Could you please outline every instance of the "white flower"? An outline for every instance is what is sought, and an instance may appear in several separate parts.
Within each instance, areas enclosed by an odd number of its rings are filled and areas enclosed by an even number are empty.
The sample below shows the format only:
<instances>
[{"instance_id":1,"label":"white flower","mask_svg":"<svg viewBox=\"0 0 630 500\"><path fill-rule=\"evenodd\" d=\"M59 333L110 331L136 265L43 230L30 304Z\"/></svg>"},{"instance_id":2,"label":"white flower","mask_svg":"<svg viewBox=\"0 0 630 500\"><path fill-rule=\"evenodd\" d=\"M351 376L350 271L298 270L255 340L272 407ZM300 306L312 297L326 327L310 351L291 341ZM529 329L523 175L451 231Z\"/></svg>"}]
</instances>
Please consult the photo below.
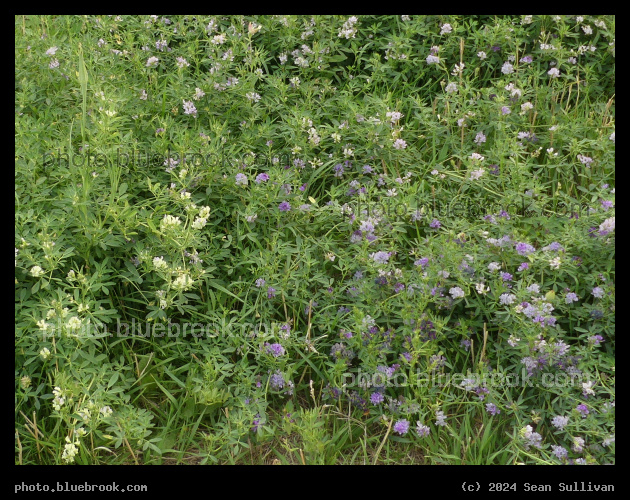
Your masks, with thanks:
<instances>
[{"instance_id":1,"label":"white flower","mask_svg":"<svg viewBox=\"0 0 630 500\"><path fill-rule=\"evenodd\" d=\"M600 223L599 229L600 233L606 233L606 234L614 231L615 229L615 217L613 217L606 219L601 225Z\"/></svg>"},{"instance_id":2,"label":"white flower","mask_svg":"<svg viewBox=\"0 0 630 500\"><path fill-rule=\"evenodd\" d=\"M207 223L207 219L205 218L199 217L198 216L192 224L192 228L195 229L199 229L203 228L206 224Z\"/></svg>"},{"instance_id":3,"label":"white flower","mask_svg":"<svg viewBox=\"0 0 630 500\"><path fill-rule=\"evenodd\" d=\"M426 59L427 64L436 64L440 62L440 58L432 54L430 54Z\"/></svg>"},{"instance_id":4,"label":"white flower","mask_svg":"<svg viewBox=\"0 0 630 500\"><path fill-rule=\"evenodd\" d=\"M167 269L168 265L162 256L158 257L154 257L153 260L153 264L155 268L159 270L162 269Z\"/></svg>"},{"instance_id":5,"label":"white flower","mask_svg":"<svg viewBox=\"0 0 630 500\"><path fill-rule=\"evenodd\" d=\"M481 51L477 53L477 56L482 60L486 59L487 57L487 56L486 52L482 51Z\"/></svg>"},{"instance_id":6,"label":"white flower","mask_svg":"<svg viewBox=\"0 0 630 500\"><path fill-rule=\"evenodd\" d=\"M561 261L560 257L555 257L549 261L549 264L552 269L557 269L560 267Z\"/></svg>"},{"instance_id":7,"label":"white flower","mask_svg":"<svg viewBox=\"0 0 630 500\"><path fill-rule=\"evenodd\" d=\"M459 287L454 287L449 290L449 292L454 300L458 298L466 296L465 295L464 291Z\"/></svg>"},{"instance_id":8,"label":"white flower","mask_svg":"<svg viewBox=\"0 0 630 500\"><path fill-rule=\"evenodd\" d=\"M74 462L75 458L74 458L77 454L78 453L78 449L75 443L66 443L64 449L62 456L62 459L67 463L69 463ZM70 438L65 438L68 439Z\"/></svg>"},{"instance_id":9,"label":"white flower","mask_svg":"<svg viewBox=\"0 0 630 500\"><path fill-rule=\"evenodd\" d=\"M534 283L525 289L531 293L540 293L540 288L538 284Z\"/></svg>"},{"instance_id":10,"label":"white flower","mask_svg":"<svg viewBox=\"0 0 630 500\"><path fill-rule=\"evenodd\" d=\"M39 353L39 354L44 361L50 358L51 354L50 350L46 347L44 347Z\"/></svg>"},{"instance_id":11,"label":"white flower","mask_svg":"<svg viewBox=\"0 0 630 500\"><path fill-rule=\"evenodd\" d=\"M195 90L195 94L193 96L193 100L198 100L205 96L205 92L201 89L200 88L196 88Z\"/></svg>"},{"instance_id":12,"label":"white flower","mask_svg":"<svg viewBox=\"0 0 630 500\"><path fill-rule=\"evenodd\" d=\"M38 321L37 322L36 324L40 330L44 331L48 330L51 326L50 324L45 322L46 321L42 319Z\"/></svg>"},{"instance_id":13,"label":"white flower","mask_svg":"<svg viewBox=\"0 0 630 500\"><path fill-rule=\"evenodd\" d=\"M77 411L77 413L87 425L91 419L91 413L89 409L90 408L82 408Z\"/></svg>"},{"instance_id":14,"label":"white flower","mask_svg":"<svg viewBox=\"0 0 630 500\"><path fill-rule=\"evenodd\" d=\"M210 213L210 207L208 206L204 206L200 209L199 213L199 217L204 218L208 218L208 217Z\"/></svg>"},{"instance_id":15,"label":"white flower","mask_svg":"<svg viewBox=\"0 0 630 500\"><path fill-rule=\"evenodd\" d=\"M109 406L105 406L100 409L100 413L105 417L106 417L110 416L113 412L111 408Z\"/></svg>"},{"instance_id":16,"label":"white flower","mask_svg":"<svg viewBox=\"0 0 630 500\"><path fill-rule=\"evenodd\" d=\"M486 287L484 283L479 283L475 285L476 291L480 294L486 294L490 291L489 287Z\"/></svg>"},{"instance_id":17,"label":"white flower","mask_svg":"<svg viewBox=\"0 0 630 500\"><path fill-rule=\"evenodd\" d=\"M165 230L172 229L182 224L179 217L175 217L170 215L164 215L164 217L161 222L160 225L161 230Z\"/></svg>"},{"instance_id":18,"label":"white flower","mask_svg":"<svg viewBox=\"0 0 630 500\"><path fill-rule=\"evenodd\" d=\"M514 83L511 83L506 86L505 87L506 90L510 91L512 97L519 96L517 97L521 97L522 93L523 92L519 89L515 87Z\"/></svg>"},{"instance_id":19,"label":"white flower","mask_svg":"<svg viewBox=\"0 0 630 500\"><path fill-rule=\"evenodd\" d=\"M583 391L584 394L589 395L595 395L595 393L592 387L594 384L595 383L591 381L587 381L589 382L582 383Z\"/></svg>"},{"instance_id":20,"label":"white flower","mask_svg":"<svg viewBox=\"0 0 630 500\"><path fill-rule=\"evenodd\" d=\"M392 112L387 112L385 117L389 118L392 123L397 123L404 115L399 112L396 111Z\"/></svg>"},{"instance_id":21,"label":"white flower","mask_svg":"<svg viewBox=\"0 0 630 500\"><path fill-rule=\"evenodd\" d=\"M441 27L440 35L443 35L452 32L452 27L450 24L446 23L445 25L444 23Z\"/></svg>"},{"instance_id":22,"label":"white flower","mask_svg":"<svg viewBox=\"0 0 630 500\"><path fill-rule=\"evenodd\" d=\"M501 72L504 74L510 74L514 72L514 70L513 65L506 61L503 65L501 69Z\"/></svg>"},{"instance_id":23,"label":"white flower","mask_svg":"<svg viewBox=\"0 0 630 500\"><path fill-rule=\"evenodd\" d=\"M53 404L53 408L57 411L60 411L61 407L65 404L65 398L64 398L62 390L58 386L53 389L53 393L54 397L52 404Z\"/></svg>"},{"instance_id":24,"label":"white flower","mask_svg":"<svg viewBox=\"0 0 630 500\"><path fill-rule=\"evenodd\" d=\"M485 172L486 171L482 168L480 168L480 169L472 171L471 171L470 175L470 179L473 180L478 180Z\"/></svg>"},{"instance_id":25,"label":"white flower","mask_svg":"<svg viewBox=\"0 0 630 500\"><path fill-rule=\"evenodd\" d=\"M462 74L463 70L465 67L465 63L462 62L461 64L456 64L451 74L454 76L458 76Z\"/></svg>"},{"instance_id":26,"label":"white flower","mask_svg":"<svg viewBox=\"0 0 630 500\"><path fill-rule=\"evenodd\" d=\"M184 100L183 101L184 114L191 115L195 117L197 116L197 110L192 101L188 101Z\"/></svg>"},{"instance_id":27,"label":"white flower","mask_svg":"<svg viewBox=\"0 0 630 500\"><path fill-rule=\"evenodd\" d=\"M512 304L516 300L516 296L512 294L506 293L500 295L499 300L500 300L500 304L504 305L508 305Z\"/></svg>"},{"instance_id":28,"label":"white flower","mask_svg":"<svg viewBox=\"0 0 630 500\"><path fill-rule=\"evenodd\" d=\"M338 37L343 37L347 39L351 38L355 38L356 30L354 26L358 20L355 16L351 16L343 25L338 33Z\"/></svg>"},{"instance_id":29,"label":"white flower","mask_svg":"<svg viewBox=\"0 0 630 500\"><path fill-rule=\"evenodd\" d=\"M581 27L585 34L587 35L591 35L593 32L592 28L588 25L584 25Z\"/></svg>"},{"instance_id":30,"label":"white flower","mask_svg":"<svg viewBox=\"0 0 630 500\"><path fill-rule=\"evenodd\" d=\"M547 72L552 78L557 78L560 74L560 72L556 67L552 68Z\"/></svg>"},{"instance_id":31,"label":"white flower","mask_svg":"<svg viewBox=\"0 0 630 500\"><path fill-rule=\"evenodd\" d=\"M44 274L44 270L39 266L36 265L31 268L30 273L33 277L39 277L43 275Z\"/></svg>"},{"instance_id":32,"label":"white flower","mask_svg":"<svg viewBox=\"0 0 630 500\"><path fill-rule=\"evenodd\" d=\"M521 107L522 112L525 112L532 109L534 107L532 103L528 101L522 104Z\"/></svg>"},{"instance_id":33,"label":"white flower","mask_svg":"<svg viewBox=\"0 0 630 500\"><path fill-rule=\"evenodd\" d=\"M405 149L407 146L406 142L402 139L396 139L396 141L394 141L393 147L396 149Z\"/></svg>"},{"instance_id":34,"label":"white flower","mask_svg":"<svg viewBox=\"0 0 630 500\"><path fill-rule=\"evenodd\" d=\"M511 334L507 342L512 347L516 347L517 343L522 339L516 337L512 334Z\"/></svg>"},{"instance_id":35,"label":"white flower","mask_svg":"<svg viewBox=\"0 0 630 500\"><path fill-rule=\"evenodd\" d=\"M191 287L193 283L193 281L191 277L187 274L183 274L179 276L174 280L173 281L172 286L176 289L181 290L185 290Z\"/></svg>"},{"instance_id":36,"label":"white flower","mask_svg":"<svg viewBox=\"0 0 630 500\"><path fill-rule=\"evenodd\" d=\"M159 60L157 57L153 56L151 57L149 57L146 63L146 66L149 67L156 67L159 61Z\"/></svg>"},{"instance_id":37,"label":"white flower","mask_svg":"<svg viewBox=\"0 0 630 500\"><path fill-rule=\"evenodd\" d=\"M82 322L78 317L74 316L72 316L68 321L66 325L69 330L74 331L78 329L82 326Z\"/></svg>"},{"instance_id":38,"label":"white flower","mask_svg":"<svg viewBox=\"0 0 630 500\"><path fill-rule=\"evenodd\" d=\"M257 102L261 100L261 96L257 93L253 92L249 92L246 94L246 98L251 101Z\"/></svg>"},{"instance_id":39,"label":"white flower","mask_svg":"<svg viewBox=\"0 0 630 500\"><path fill-rule=\"evenodd\" d=\"M218 34L220 35L215 35L210 42L216 45L220 45L226 42L226 36L223 34Z\"/></svg>"},{"instance_id":40,"label":"white flower","mask_svg":"<svg viewBox=\"0 0 630 500\"><path fill-rule=\"evenodd\" d=\"M450 82L446 87L446 89L445 89L447 93L455 93L457 90L457 84L454 82Z\"/></svg>"}]
</instances>

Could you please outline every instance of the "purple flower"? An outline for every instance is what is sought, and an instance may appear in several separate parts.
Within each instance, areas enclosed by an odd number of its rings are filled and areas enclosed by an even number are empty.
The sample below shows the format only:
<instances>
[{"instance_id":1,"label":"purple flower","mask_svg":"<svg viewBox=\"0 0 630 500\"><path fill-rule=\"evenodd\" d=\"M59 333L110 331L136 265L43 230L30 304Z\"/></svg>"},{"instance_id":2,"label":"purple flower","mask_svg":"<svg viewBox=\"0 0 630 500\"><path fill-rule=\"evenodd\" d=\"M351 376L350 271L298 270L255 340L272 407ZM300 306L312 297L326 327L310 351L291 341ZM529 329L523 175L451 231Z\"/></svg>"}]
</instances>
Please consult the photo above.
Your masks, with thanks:
<instances>
[{"instance_id":1,"label":"purple flower","mask_svg":"<svg viewBox=\"0 0 630 500\"><path fill-rule=\"evenodd\" d=\"M427 426L418 422L417 425L416 431L419 437L423 437L428 436L430 432L430 428Z\"/></svg>"},{"instance_id":2,"label":"purple flower","mask_svg":"<svg viewBox=\"0 0 630 500\"><path fill-rule=\"evenodd\" d=\"M603 210L607 210L613 207L613 202L609 200L601 200L601 206L605 209Z\"/></svg>"},{"instance_id":3,"label":"purple flower","mask_svg":"<svg viewBox=\"0 0 630 500\"><path fill-rule=\"evenodd\" d=\"M515 248L516 248L517 253L522 256L526 256L534 252L535 252L535 248L531 245L526 243L517 243Z\"/></svg>"},{"instance_id":4,"label":"purple flower","mask_svg":"<svg viewBox=\"0 0 630 500\"><path fill-rule=\"evenodd\" d=\"M503 281L510 281L514 278L513 277L510 273L505 272L501 272L500 274Z\"/></svg>"},{"instance_id":5,"label":"purple flower","mask_svg":"<svg viewBox=\"0 0 630 500\"><path fill-rule=\"evenodd\" d=\"M604 290L602 288L598 287L594 287L591 292L594 297L599 298L603 298L604 294Z\"/></svg>"},{"instance_id":6,"label":"purple flower","mask_svg":"<svg viewBox=\"0 0 630 500\"><path fill-rule=\"evenodd\" d=\"M568 292L565 298L565 302L568 304L570 304L572 302L577 302L579 299L577 295L573 292Z\"/></svg>"},{"instance_id":7,"label":"purple flower","mask_svg":"<svg viewBox=\"0 0 630 500\"><path fill-rule=\"evenodd\" d=\"M493 416L502 412L497 408L495 404L491 403L488 403L484 406L486 406L486 411L492 415Z\"/></svg>"},{"instance_id":8,"label":"purple flower","mask_svg":"<svg viewBox=\"0 0 630 500\"><path fill-rule=\"evenodd\" d=\"M276 296L275 294L276 290L272 287L268 287L267 293L268 299L274 298Z\"/></svg>"},{"instance_id":9,"label":"purple flower","mask_svg":"<svg viewBox=\"0 0 630 500\"><path fill-rule=\"evenodd\" d=\"M436 229L440 228L441 226L441 222L436 219L432 219L434 220L430 223L430 227Z\"/></svg>"},{"instance_id":10,"label":"purple flower","mask_svg":"<svg viewBox=\"0 0 630 500\"><path fill-rule=\"evenodd\" d=\"M369 255L377 264L386 264L391 256L391 252L390 252L378 251L380 252L375 252Z\"/></svg>"},{"instance_id":11,"label":"purple flower","mask_svg":"<svg viewBox=\"0 0 630 500\"><path fill-rule=\"evenodd\" d=\"M259 288L263 286L266 282L265 279L261 278L260 278L255 281L255 286Z\"/></svg>"},{"instance_id":12,"label":"purple flower","mask_svg":"<svg viewBox=\"0 0 630 500\"><path fill-rule=\"evenodd\" d=\"M581 413L583 418L587 418L585 417L590 413L586 405L582 403L577 406L576 409L578 411Z\"/></svg>"},{"instance_id":13,"label":"purple flower","mask_svg":"<svg viewBox=\"0 0 630 500\"><path fill-rule=\"evenodd\" d=\"M262 182L269 180L269 175L266 173L261 173L259 174L258 174L255 180L256 183L259 184Z\"/></svg>"},{"instance_id":14,"label":"purple flower","mask_svg":"<svg viewBox=\"0 0 630 500\"><path fill-rule=\"evenodd\" d=\"M272 390L277 391L283 388L285 384L284 378L282 374L278 369L275 373L270 376L269 381L270 386Z\"/></svg>"},{"instance_id":15,"label":"purple flower","mask_svg":"<svg viewBox=\"0 0 630 500\"><path fill-rule=\"evenodd\" d=\"M375 392L371 394L370 399L371 403L375 405L381 404L384 400L384 395L380 392Z\"/></svg>"},{"instance_id":16,"label":"purple flower","mask_svg":"<svg viewBox=\"0 0 630 500\"><path fill-rule=\"evenodd\" d=\"M333 168L335 178L336 177L342 177L344 172L344 168L342 164L336 164Z\"/></svg>"},{"instance_id":17,"label":"purple flower","mask_svg":"<svg viewBox=\"0 0 630 500\"><path fill-rule=\"evenodd\" d=\"M415 266L421 266L422 268L426 267L429 261L429 259L427 257L416 260L414 263Z\"/></svg>"},{"instance_id":18,"label":"purple flower","mask_svg":"<svg viewBox=\"0 0 630 500\"><path fill-rule=\"evenodd\" d=\"M401 419L396 422L393 427L394 431L401 435L405 435L408 431L410 425L408 421L404 419Z\"/></svg>"},{"instance_id":19,"label":"purple flower","mask_svg":"<svg viewBox=\"0 0 630 500\"><path fill-rule=\"evenodd\" d=\"M529 269L529 264L524 262L525 263L521 263L517 270L520 272L524 271L525 270Z\"/></svg>"},{"instance_id":20,"label":"purple flower","mask_svg":"<svg viewBox=\"0 0 630 500\"><path fill-rule=\"evenodd\" d=\"M569 417L561 416L557 415L559 416L556 416L552 419L551 424L559 430L562 431L567 424L569 420Z\"/></svg>"},{"instance_id":21,"label":"purple flower","mask_svg":"<svg viewBox=\"0 0 630 500\"><path fill-rule=\"evenodd\" d=\"M308 183L305 183L299 187L299 190L303 192L304 191L306 190L307 184Z\"/></svg>"},{"instance_id":22,"label":"purple flower","mask_svg":"<svg viewBox=\"0 0 630 500\"><path fill-rule=\"evenodd\" d=\"M404 290L405 289L405 285L401 283L396 283L396 284L394 287L394 292L397 293L398 293Z\"/></svg>"},{"instance_id":23,"label":"purple flower","mask_svg":"<svg viewBox=\"0 0 630 500\"><path fill-rule=\"evenodd\" d=\"M532 63L533 61L533 60L532 56L528 55L523 57L520 60L521 63Z\"/></svg>"},{"instance_id":24,"label":"purple flower","mask_svg":"<svg viewBox=\"0 0 630 500\"><path fill-rule=\"evenodd\" d=\"M285 352L285 350L281 344L275 343L273 344L265 343L265 351L267 354L271 354L272 356L277 357L282 356Z\"/></svg>"},{"instance_id":25,"label":"purple flower","mask_svg":"<svg viewBox=\"0 0 630 500\"><path fill-rule=\"evenodd\" d=\"M285 201L284 201L279 204L278 209L281 211L290 211L291 209L291 207L289 203Z\"/></svg>"},{"instance_id":26,"label":"purple flower","mask_svg":"<svg viewBox=\"0 0 630 500\"><path fill-rule=\"evenodd\" d=\"M595 346L599 346L602 341L603 343L604 339L601 335L593 335L595 336L590 336L588 339L589 343L593 344Z\"/></svg>"},{"instance_id":27,"label":"purple flower","mask_svg":"<svg viewBox=\"0 0 630 500\"><path fill-rule=\"evenodd\" d=\"M567 458L568 455L568 451L563 447L558 445L553 445L551 446L553 454L557 457L557 458L562 460Z\"/></svg>"},{"instance_id":28,"label":"purple flower","mask_svg":"<svg viewBox=\"0 0 630 500\"><path fill-rule=\"evenodd\" d=\"M543 251L562 251L564 250L562 246L557 242L553 242L548 245L542 248Z\"/></svg>"},{"instance_id":29,"label":"purple flower","mask_svg":"<svg viewBox=\"0 0 630 500\"><path fill-rule=\"evenodd\" d=\"M465 350L468 352L471 346L471 341L467 339L465 339L460 342L460 346L464 347Z\"/></svg>"},{"instance_id":30,"label":"purple flower","mask_svg":"<svg viewBox=\"0 0 630 500\"><path fill-rule=\"evenodd\" d=\"M258 414L256 414L256 418L253 420L251 429L253 432L257 432L258 428L263 425L261 422L260 415Z\"/></svg>"},{"instance_id":31,"label":"purple flower","mask_svg":"<svg viewBox=\"0 0 630 500\"><path fill-rule=\"evenodd\" d=\"M510 108L506 106L503 106L501 109L502 114L505 115L510 114L511 112Z\"/></svg>"},{"instance_id":32,"label":"purple flower","mask_svg":"<svg viewBox=\"0 0 630 500\"><path fill-rule=\"evenodd\" d=\"M193 115L196 119L197 115L197 110L192 101L187 101L183 100L183 101L184 114Z\"/></svg>"},{"instance_id":33,"label":"purple flower","mask_svg":"<svg viewBox=\"0 0 630 500\"><path fill-rule=\"evenodd\" d=\"M248 184L248 180L246 175L242 173L239 173L235 175L236 185L240 185L244 186Z\"/></svg>"}]
</instances>

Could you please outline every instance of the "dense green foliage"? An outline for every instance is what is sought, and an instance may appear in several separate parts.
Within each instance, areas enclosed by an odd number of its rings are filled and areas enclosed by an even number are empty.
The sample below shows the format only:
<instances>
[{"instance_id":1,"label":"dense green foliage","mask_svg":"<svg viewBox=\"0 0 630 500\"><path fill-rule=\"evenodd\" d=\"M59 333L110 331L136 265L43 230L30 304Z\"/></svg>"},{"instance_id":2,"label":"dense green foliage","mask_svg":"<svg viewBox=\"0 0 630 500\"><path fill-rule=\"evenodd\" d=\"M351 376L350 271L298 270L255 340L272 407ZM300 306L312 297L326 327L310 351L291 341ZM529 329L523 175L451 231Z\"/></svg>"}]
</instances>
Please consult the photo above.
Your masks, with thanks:
<instances>
[{"instance_id":1,"label":"dense green foliage","mask_svg":"<svg viewBox=\"0 0 630 500\"><path fill-rule=\"evenodd\" d=\"M15 248L15 388L16 464L221 463L326 463L511 464L614 463L614 297L615 19L611 16L216 16L16 16L15 21Z\"/></svg>"}]
</instances>

